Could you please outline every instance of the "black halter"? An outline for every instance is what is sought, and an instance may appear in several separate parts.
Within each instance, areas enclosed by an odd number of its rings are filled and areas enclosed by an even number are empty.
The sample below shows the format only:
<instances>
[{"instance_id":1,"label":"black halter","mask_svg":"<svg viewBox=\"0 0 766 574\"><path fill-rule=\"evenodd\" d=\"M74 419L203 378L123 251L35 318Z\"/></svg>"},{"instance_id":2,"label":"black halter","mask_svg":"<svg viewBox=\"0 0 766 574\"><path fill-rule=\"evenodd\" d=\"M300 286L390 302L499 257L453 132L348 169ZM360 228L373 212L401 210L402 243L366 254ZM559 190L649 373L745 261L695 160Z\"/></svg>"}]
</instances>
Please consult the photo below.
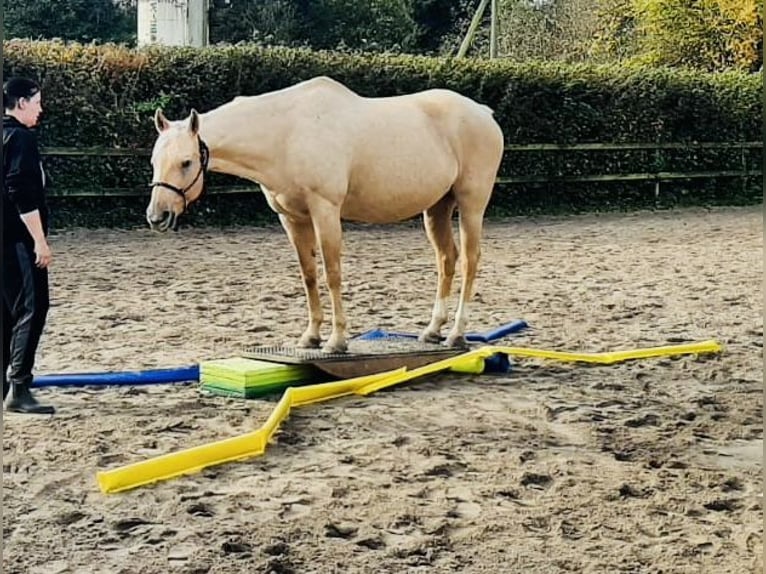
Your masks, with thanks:
<instances>
[{"instance_id":1,"label":"black halter","mask_svg":"<svg viewBox=\"0 0 766 574\"><path fill-rule=\"evenodd\" d=\"M204 174L207 170L210 156L209 149L203 140L198 136L198 140L200 167L194 179L185 188L180 188L174 185L160 181L150 182L149 187L153 188L157 186L166 188L180 195L184 200L184 211L188 205L186 193L202 176L202 190L199 197L203 196L206 190L206 184Z\"/></svg>"}]
</instances>

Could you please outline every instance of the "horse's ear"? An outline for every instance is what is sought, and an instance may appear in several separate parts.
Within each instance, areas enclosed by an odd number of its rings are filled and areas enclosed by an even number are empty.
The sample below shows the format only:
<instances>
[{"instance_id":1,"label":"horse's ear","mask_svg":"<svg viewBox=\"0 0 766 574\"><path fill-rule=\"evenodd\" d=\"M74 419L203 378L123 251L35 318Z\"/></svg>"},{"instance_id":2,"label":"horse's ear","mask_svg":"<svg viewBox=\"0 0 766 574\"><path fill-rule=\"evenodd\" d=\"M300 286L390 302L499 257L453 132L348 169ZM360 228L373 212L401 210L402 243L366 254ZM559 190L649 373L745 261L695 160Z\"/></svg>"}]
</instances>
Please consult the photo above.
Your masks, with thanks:
<instances>
[{"instance_id":1,"label":"horse's ear","mask_svg":"<svg viewBox=\"0 0 766 574\"><path fill-rule=\"evenodd\" d=\"M192 135L196 135L198 131L199 127L199 117L197 111L194 109L192 109L190 114L189 123L189 129Z\"/></svg>"},{"instance_id":2,"label":"horse's ear","mask_svg":"<svg viewBox=\"0 0 766 574\"><path fill-rule=\"evenodd\" d=\"M161 133L169 128L169 122L164 115L161 108L157 108L154 117L155 126L158 132Z\"/></svg>"}]
</instances>

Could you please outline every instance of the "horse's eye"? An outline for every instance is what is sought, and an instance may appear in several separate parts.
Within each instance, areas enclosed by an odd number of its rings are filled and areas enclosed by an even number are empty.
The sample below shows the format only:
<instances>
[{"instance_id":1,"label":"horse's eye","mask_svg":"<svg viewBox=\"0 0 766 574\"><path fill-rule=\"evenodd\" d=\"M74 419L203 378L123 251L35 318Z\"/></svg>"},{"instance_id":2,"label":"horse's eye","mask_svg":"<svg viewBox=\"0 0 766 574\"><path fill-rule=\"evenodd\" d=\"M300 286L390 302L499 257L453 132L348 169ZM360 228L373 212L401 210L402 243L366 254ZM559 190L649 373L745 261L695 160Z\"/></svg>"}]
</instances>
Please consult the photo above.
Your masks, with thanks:
<instances>
[{"instance_id":1,"label":"horse's eye","mask_svg":"<svg viewBox=\"0 0 766 574\"><path fill-rule=\"evenodd\" d=\"M187 169L191 166L192 162L191 160L184 160L181 165L183 169Z\"/></svg>"}]
</instances>

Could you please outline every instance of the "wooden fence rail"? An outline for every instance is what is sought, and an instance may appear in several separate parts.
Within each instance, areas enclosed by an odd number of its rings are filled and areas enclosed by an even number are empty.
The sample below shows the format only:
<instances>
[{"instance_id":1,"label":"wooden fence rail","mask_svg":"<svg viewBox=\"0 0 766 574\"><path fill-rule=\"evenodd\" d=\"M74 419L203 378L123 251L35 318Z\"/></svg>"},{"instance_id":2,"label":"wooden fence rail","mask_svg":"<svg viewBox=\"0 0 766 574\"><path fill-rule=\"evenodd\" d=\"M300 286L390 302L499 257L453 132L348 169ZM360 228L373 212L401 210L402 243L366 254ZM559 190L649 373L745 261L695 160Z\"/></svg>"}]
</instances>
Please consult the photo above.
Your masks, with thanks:
<instances>
[{"instance_id":1,"label":"wooden fence rail","mask_svg":"<svg viewBox=\"0 0 766 574\"><path fill-rule=\"evenodd\" d=\"M529 183L534 184L559 183L606 182L647 182L655 184L655 193L659 194L661 181L724 178L743 178L743 187L747 179L762 176L761 166L751 166L747 159L748 150L763 149L763 142L751 141L747 142L696 142L636 143L526 144L510 144L505 146L505 153L582 151L599 152L640 151L644 150L655 151L657 163L662 165L662 150L740 150L740 164L737 169L680 171L646 171L631 173L617 173L581 175L542 174L538 175L500 176L496 180L498 184L512 184ZM148 158L152 150L144 148L129 149L121 148L109 148L49 147L42 150L43 155L57 157L127 157ZM71 197L122 197L147 195L147 187L135 188L71 189L53 189L51 195ZM258 187L253 186L213 186L207 192L214 194L233 194L258 192Z\"/></svg>"}]
</instances>

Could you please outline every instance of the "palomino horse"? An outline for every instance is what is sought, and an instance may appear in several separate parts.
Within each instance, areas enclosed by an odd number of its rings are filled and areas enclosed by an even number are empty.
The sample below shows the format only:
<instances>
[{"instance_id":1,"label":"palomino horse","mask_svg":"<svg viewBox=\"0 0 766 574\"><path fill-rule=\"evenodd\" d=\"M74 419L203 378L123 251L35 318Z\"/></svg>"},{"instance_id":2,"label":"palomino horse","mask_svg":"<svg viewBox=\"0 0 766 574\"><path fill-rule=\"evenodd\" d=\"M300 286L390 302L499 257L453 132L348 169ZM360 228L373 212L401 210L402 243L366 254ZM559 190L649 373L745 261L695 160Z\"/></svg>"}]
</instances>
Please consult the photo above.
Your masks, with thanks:
<instances>
[{"instance_id":1,"label":"palomino horse","mask_svg":"<svg viewBox=\"0 0 766 574\"><path fill-rule=\"evenodd\" d=\"M298 255L308 306L308 326L298 342L300 347L318 347L323 316L317 281L316 246L320 249L332 305L332 332L323 349L328 352L346 352L346 320L341 297L341 268L342 220L376 223L397 222L423 213L426 231L436 255L438 281L431 321L420 337L423 341L441 341L440 331L448 318L447 304L458 254L452 231L452 214L458 209L462 286L454 325L444 342L450 346L463 345L469 303L477 270L484 213L492 192L504 147L503 135L489 108L449 90L435 89L398 97L365 98L328 77L318 77L281 90L251 97L239 97L202 115L193 110L186 120L168 121L159 108L154 117L158 136L152 154L153 175L152 196L145 215L151 228L160 231L176 228L178 218L204 191L206 170L228 173L259 183L269 204L277 214Z\"/></svg>"}]
</instances>

